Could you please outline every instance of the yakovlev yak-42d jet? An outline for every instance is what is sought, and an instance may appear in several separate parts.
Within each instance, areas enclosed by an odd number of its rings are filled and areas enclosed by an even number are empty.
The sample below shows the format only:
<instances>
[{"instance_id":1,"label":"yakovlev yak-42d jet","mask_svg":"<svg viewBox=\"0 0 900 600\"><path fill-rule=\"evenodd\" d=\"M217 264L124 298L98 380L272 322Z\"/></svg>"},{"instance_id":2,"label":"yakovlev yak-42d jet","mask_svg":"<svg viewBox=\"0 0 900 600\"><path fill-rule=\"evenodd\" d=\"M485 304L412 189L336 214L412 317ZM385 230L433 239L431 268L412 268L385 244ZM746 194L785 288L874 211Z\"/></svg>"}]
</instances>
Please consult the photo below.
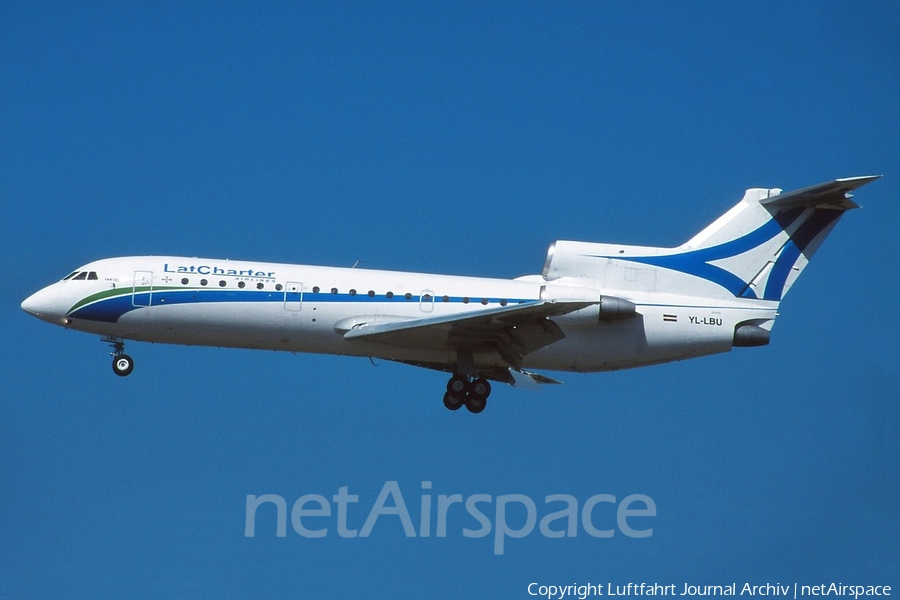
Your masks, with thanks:
<instances>
[{"instance_id":1,"label":"yakovlev yak-42d jet","mask_svg":"<svg viewBox=\"0 0 900 600\"><path fill-rule=\"evenodd\" d=\"M767 344L779 304L844 211L857 208L849 193L878 176L839 179L783 194L780 189L749 189L739 203L680 247L662 248L566 241L551 244L542 273L513 280L165 256L107 258L80 267L60 281L38 291L22 303L23 310L50 323L103 336L113 347L113 371L123 377L133 372L134 360L124 353L124 340L376 357L452 373L442 400L447 408L481 412L491 391L490 381L529 386L558 382L533 370L592 372L643 366Z\"/></svg>"}]
</instances>

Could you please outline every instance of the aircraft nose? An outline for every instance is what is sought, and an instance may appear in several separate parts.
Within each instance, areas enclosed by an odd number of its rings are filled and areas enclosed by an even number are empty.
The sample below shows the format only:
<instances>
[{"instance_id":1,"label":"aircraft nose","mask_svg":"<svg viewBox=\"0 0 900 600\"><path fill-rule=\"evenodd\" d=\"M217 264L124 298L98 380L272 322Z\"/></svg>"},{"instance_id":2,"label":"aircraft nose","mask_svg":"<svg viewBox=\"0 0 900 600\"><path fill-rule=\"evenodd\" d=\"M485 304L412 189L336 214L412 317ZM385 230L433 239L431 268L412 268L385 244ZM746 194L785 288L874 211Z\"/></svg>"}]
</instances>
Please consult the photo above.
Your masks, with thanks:
<instances>
[{"instance_id":1,"label":"aircraft nose","mask_svg":"<svg viewBox=\"0 0 900 600\"><path fill-rule=\"evenodd\" d=\"M40 292L33 294L24 300L21 304L21 308L26 312L34 316L39 316L41 308L41 303L39 298Z\"/></svg>"},{"instance_id":2,"label":"aircraft nose","mask_svg":"<svg viewBox=\"0 0 900 600\"><path fill-rule=\"evenodd\" d=\"M21 304L21 308L26 312L40 319L53 322L58 321L60 316L58 309L53 301L53 293L47 287L36 292L24 300Z\"/></svg>"}]
</instances>

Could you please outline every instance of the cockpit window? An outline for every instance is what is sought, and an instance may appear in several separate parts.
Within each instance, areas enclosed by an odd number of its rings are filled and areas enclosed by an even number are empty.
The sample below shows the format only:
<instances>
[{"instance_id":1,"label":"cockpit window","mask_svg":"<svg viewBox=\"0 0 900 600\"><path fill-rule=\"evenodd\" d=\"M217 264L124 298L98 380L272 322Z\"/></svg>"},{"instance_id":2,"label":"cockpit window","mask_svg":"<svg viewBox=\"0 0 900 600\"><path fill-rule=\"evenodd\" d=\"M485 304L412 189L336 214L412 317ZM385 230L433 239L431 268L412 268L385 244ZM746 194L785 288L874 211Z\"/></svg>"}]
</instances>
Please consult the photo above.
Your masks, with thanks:
<instances>
[{"instance_id":1,"label":"cockpit window","mask_svg":"<svg viewBox=\"0 0 900 600\"><path fill-rule=\"evenodd\" d=\"M64 277L63 281L72 280L99 280L97 272L91 271L90 272L84 271L76 271Z\"/></svg>"}]
</instances>

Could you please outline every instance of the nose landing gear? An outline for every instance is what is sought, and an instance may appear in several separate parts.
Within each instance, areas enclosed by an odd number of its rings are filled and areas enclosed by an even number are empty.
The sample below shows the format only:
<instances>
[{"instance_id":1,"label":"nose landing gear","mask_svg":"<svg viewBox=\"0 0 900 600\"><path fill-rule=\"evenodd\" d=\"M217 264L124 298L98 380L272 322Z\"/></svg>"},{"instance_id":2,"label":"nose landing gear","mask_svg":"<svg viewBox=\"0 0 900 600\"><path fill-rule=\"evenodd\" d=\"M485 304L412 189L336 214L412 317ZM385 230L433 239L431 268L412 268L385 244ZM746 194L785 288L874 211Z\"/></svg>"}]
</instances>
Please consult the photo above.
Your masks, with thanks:
<instances>
[{"instance_id":1,"label":"nose landing gear","mask_svg":"<svg viewBox=\"0 0 900 600\"><path fill-rule=\"evenodd\" d=\"M120 376L127 376L133 371L134 365L134 360L128 355L123 354L114 357L112 368L115 373Z\"/></svg>"},{"instance_id":2,"label":"nose landing gear","mask_svg":"<svg viewBox=\"0 0 900 600\"><path fill-rule=\"evenodd\" d=\"M485 379L480 377L472 379L463 375L455 374L448 382L447 389L443 399L444 406L451 410L457 410L464 405L472 413L480 413L485 409L487 399L491 392L490 383Z\"/></svg>"},{"instance_id":3,"label":"nose landing gear","mask_svg":"<svg viewBox=\"0 0 900 600\"><path fill-rule=\"evenodd\" d=\"M128 375L134 370L134 360L128 355L124 353L124 341L119 338L104 337L103 341L108 342L114 350L109 354L113 357L112 366L113 371L116 375L124 377Z\"/></svg>"}]
</instances>

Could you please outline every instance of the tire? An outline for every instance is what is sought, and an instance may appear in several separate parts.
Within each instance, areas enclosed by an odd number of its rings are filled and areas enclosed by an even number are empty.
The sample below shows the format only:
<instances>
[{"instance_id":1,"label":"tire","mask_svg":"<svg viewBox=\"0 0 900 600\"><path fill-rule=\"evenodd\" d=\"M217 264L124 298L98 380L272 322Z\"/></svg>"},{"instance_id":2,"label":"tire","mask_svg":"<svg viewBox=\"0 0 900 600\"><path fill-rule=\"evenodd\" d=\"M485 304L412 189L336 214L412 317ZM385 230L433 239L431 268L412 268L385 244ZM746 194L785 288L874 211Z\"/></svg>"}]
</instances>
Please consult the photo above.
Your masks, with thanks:
<instances>
[{"instance_id":1,"label":"tire","mask_svg":"<svg viewBox=\"0 0 900 600\"><path fill-rule=\"evenodd\" d=\"M464 397L468 390L469 384L466 377L459 375L454 375L448 382L446 391L451 394L461 398Z\"/></svg>"},{"instance_id":2,"label":"tire","mask_svg":"<svg viewBox=\"0 0 900 600\"><path fill-rule=\"evenodd\" d=\"M443 402L445 407L452 411L455 411L462 407L463 403L461 397L454 395L447 391L444 395Z\"/></svg>"},{"instance_id":3,"label":"tire","mask_svg":"<svg viewBox=\"0 0 900 600\"><path fill-rule=\"evenodd\" d=\"M127 376L134 370L134 361L129 355L122 354L113 358L112 367L115 374L122 377Z\"/></svg>"},{"instance_id":4,"label":"tire","mask_svg":"<svg viewBox=\"0 0 900 600\"><path fill-rule=\"evenodd\" d=\"M477 397L473 395L469 395L466 399L465 403L467 410L472 413L477 414L482 412L486 407L486 399Z\"/></svg>"},{"instance_id":5,"label":"tire","mask_svg":"<svg viewBox=\"0 0 900 600\"><path fill-rule=\"evenodd\" d=\"M470 390L470 394L483 401L488 398L491 392L491 386L487 379L482 378L478 378L471 383Z\"/></svg>"}]
</instances>

